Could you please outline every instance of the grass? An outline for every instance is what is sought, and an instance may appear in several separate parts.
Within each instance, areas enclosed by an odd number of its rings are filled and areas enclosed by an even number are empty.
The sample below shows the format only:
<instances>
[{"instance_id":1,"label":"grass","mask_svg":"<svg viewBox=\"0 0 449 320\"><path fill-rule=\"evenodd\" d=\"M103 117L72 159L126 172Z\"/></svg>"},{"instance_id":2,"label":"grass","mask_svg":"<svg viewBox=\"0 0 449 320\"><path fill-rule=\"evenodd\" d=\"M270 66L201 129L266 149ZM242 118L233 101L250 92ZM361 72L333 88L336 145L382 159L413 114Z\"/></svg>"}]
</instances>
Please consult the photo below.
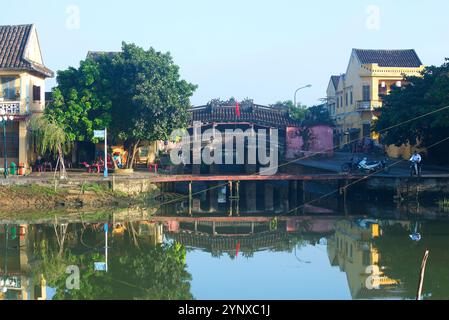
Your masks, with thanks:
<instances>
[{"instance_id":1,"label":"grass","mask_svg":"<svg viewBox=\"0 0 449 320\"><path fill-rule=\"evenodd\" d=\"M98 194L109 193L110 191L109 187L103 184L94 183L91 183L87 184L83 184L82 187L82 191L83 193L87 191L90 192L94 192Z\"/></svg>"},{"instance_id":2,"label":"grass","mask_svg":"<svg viewBox=\"0 0 449 320\"><path fill-rule=\"evenodd\" d=\"M21 194L25 194L31 196L56 196L61 195L65 193L65 190L60 189L56 189L56 191L54 187L41 186L36 184L33 184L29 185L13 185L9 187L9 191L13 193Z\"/></svg>"}]
</instances>

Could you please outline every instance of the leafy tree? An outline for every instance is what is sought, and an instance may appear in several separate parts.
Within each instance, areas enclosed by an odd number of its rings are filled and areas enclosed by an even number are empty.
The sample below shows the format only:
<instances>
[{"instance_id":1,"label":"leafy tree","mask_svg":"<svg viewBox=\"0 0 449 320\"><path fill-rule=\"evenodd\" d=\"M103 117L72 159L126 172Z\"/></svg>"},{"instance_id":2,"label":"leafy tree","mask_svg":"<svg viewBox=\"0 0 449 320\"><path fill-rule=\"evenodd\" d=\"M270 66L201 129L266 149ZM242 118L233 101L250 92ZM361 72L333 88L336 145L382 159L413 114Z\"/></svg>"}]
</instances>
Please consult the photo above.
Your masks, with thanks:
<instances>
[{"instance_id":1,"label":"leafy tree","mask_svg":"<svg viewBox=\"0 0 449 320\"><path fill-rule=\"evenodd\" d=\"M128 168L132 167L137 150L145 141L166 140L174 129L185 128L189 119L190 99L197 87L192 84L180 79L179 68L174 62L170 54L158 52L152 48L145 50L133 44L123 43L121 52L114 54L105 54L81 62L79 69L71 68L58 74L58 86L54 91L54 102L48 109L47 113L60 122L70 127L70 139L80 141L90 140L94 142L93 130L108 127L113 140L118 138L122 141L128 153Z\"/></svg>"},{"instance_id":2,"label":"leafy tree","mask_svg":"<svg viewBox=\"0 0 449 320\"><path fill-rule=\"evenodd\" d=\"M40 154L46 154L47 152L57 157L61 173L62 171L62 177L65 177L64 155L70 151L71 144L67 133L64 126L49 118L40 116L33 116L30 121L30 125L29 126L33 136L37 149Z\"/></svg>"},{"instance_id":3,"label":"leafy tree","mask_svg":"<svg viewBox=\"0 0 449 320\"><path fill-rule=\"evenodd\" d=\"M287 110L291 118L297 121L303 121L305 118L307 114L307 107L303 105L295 106L293 101L289 100L283 102L279 101L271 107Z\"/></svg>"},{"instance_id":4,"label":"leafy tree","mask_svg":"<svg viewBox=\"0 0 449 320\"><path fill-rule=\"evenodd\" d=\"M429 156L433 156L437 160L439 159L446 163L449 158L449 141L437 145L436 144L448 137L449 121L449 108L437 111L449 105L449 58L446 61L442 66L435 66L427 67L422 73L422 77L406 77L406 85L400 88L393 88L392 92L388 95L383 97L383 108L379 110L380 114L379 119L375 122L374 131L381 132L382 142L389 145L395 145L399 146L408 143L413 146L428 147L433 146L429 151Z\"/></svg>"},{"instance_id":5,"label":"leafy tree","mask_svg":"<svg viewBox=\"0 0 449 320\"><path fill-rule=\"evenodd\" d=\"M111 108L112 102L110 98L110 80L103 77L100 63L91 59L81 61L79 69L71 68L64 71L58 71L57 79L58 85L52 92L53 97L53 101L45 110L46 116L65 126L68 136L71 141L87 141L98 142L93 136L93 130L109 127L112 119Z\"/></svg>"},{"instance_id":6,"label":"leafy tree","mask_svg":"<svg viewBox=\"0 0 449 320\"><path fill-rule=\"evenodd\" d=\"M303 124L307 126L320 125L326 125L333 126L335 122L331 119L329 111L327 107L323 104L319 105L313 106L307 109L307 112L304 119Z\"/></svg>"}]
</instances>

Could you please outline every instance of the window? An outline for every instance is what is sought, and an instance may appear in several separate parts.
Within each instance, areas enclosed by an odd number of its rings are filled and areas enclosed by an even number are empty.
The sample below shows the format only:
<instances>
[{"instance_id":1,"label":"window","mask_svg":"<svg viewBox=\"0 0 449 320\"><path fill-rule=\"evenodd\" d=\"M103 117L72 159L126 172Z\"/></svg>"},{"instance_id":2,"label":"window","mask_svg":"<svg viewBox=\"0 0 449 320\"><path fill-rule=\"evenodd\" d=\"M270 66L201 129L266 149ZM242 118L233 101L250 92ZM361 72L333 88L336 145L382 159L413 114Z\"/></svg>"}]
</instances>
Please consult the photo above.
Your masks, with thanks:
<instances>
[{"instance_id":1,"label":"window","mask_svg":"<svg viewBox=\"0 0 449 320\"><path fill-rule=\"evenodd\" d=\"M350 105L353 105L353 93L351 90L350 95Z\"/></svg>"},{"instance_id":2,"label":"window","mask_svg":"<svg viewBox=\"0 0 449 320\"><path fill-rule=\"evenodd\" d=\"M340 106L339 100L340 102L338 95L336 101L337 108L341 107Z\"/></svg>"},{"instance_id":3,"label":"window","mask_svg":"<svg viewBox=\"0 0 449 320\"><path fill-rule=\"evenodd\" d=\"M370 137L371 135L371 125L369 124L363 124L363 137Z\"/></svg>"},{"instance_id":4,"label":"window","mask_svg":"<svg viewBox=\"0 0 449 320\"><path fill-rule=\"evenodd\" d=\"M33 101L41 101L41 87L39 86L34 86L33 84Z\"/></svg>"},{"instance_id":5,"label":"window","mask_svg":"<svg viewBox=\"0 0 449 320\"><path fill-rule=\"evenodd\" d=\"M15 87L16 82L16 78L12 77L3 77L1 78L0 79L0 86L1 90L0 93L0 97L4 99L5 100L13 101L18 99L19 97L18 98L19 89Z\"/></svg>"},{"instance_id":6,"label":"window","mask_svg":"<svg viewBox=\"0 0 449 320\"><path fill-rule=\"evenodd\" d=\"M370 101L371 99L370 90L370 86L368 85L364 85L363 88L363 101Z\"/></svg>"},{"instance_id":7,"label":"window","mask_svg":"<svg viewBox=\"0 0 449 320\"><path fill-rule=\"evenodd\" d=\"M348 95L348 92L346 92L345 97L345 103L347 107L349 103Z\"/></svg>"}]
</instances>

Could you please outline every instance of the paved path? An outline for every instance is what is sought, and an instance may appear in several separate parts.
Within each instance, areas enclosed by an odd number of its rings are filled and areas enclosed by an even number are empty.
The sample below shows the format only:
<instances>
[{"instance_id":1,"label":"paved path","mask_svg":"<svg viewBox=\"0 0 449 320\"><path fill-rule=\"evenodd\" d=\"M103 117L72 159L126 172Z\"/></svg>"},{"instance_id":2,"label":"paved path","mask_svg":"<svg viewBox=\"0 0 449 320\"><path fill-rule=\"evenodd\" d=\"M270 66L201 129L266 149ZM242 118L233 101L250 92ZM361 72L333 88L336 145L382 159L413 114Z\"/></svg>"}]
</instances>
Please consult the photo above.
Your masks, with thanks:
<instances>
[{"instance_id":1,"label":"paved path","mask_svg":"<svg viewBox=\"0 0 449 320\"><path fill-rule=\"evenodd\" d=\"M352 154L348 153L337 153L331 158L314 158L299 160L294 163L307 167L326 170L332 172L341 172L341 166L345 163L350 161ZM401 177L410 177L410 169L409 162L405 160L389 158L388 163L390 167L390 172L387 174L381 173L377 174L380 176ZM423 177L426 178L449 178L449 167L426 165L424 162L423 167ZM360 159L366 156L369 161L380 161L386 157L361 154L354 155Z\"/></svg>"}]
</instances>

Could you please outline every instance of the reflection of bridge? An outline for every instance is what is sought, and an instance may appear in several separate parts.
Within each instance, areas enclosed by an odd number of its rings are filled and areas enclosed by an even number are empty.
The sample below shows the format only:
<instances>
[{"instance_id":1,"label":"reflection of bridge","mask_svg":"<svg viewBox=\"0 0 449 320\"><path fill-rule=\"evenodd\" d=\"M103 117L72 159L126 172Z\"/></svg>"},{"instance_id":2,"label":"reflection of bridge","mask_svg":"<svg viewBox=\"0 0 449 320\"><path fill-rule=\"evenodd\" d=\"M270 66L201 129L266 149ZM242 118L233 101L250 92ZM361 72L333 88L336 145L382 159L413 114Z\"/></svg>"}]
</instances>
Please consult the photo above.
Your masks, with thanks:
<instances>
[{"instance_id":1,"label":"reflection of bridge","mask_svg":"<svg viewBox=\"0 0 449 320\"><path fill-rule=\"evenodd\" d=\"M165 236L188 247L200 248L215 255L227 253L231 256L236 255L239 250L245 255L251 255L255 252L267 250L273 250L284 251L294 248L299 242L308 240L313 241L318 238L334 233L337 217L312 218L308 217L280 217L276 218L262 217L219 217L189 218L155 217L155 221L166 224L168 231Z\"/></svg>"}]
</instances>

